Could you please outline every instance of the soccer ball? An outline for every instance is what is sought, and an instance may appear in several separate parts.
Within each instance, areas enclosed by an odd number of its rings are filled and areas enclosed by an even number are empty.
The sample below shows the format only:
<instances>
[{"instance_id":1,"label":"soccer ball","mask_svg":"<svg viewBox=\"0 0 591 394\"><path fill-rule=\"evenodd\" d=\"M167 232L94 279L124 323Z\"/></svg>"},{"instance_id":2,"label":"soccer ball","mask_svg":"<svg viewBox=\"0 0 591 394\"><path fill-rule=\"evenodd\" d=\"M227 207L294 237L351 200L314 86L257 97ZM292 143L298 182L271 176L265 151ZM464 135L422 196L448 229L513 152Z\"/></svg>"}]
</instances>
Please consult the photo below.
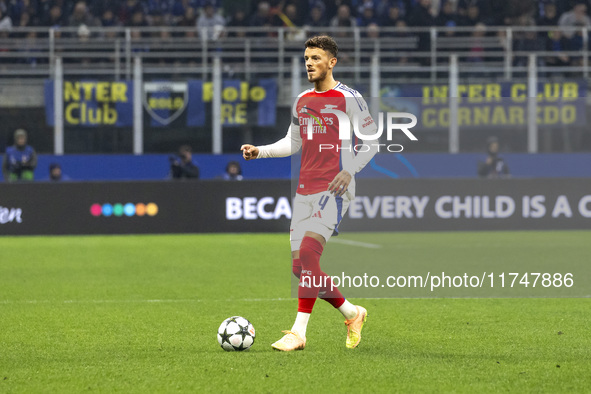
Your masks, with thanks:
<instances>
[{"instance_id":1,"label":"soccer ball","mask_svg":"<svg viewBox=\"0 0 591 394\"><path fill-rule=\"evenodd\" d=\"M223 321L218 330L217 336L218 342L223 349L227 351L241 351L249 349L254 342L255 336L255 330L252 324L245 318L238 316L233 316Z\"/></svg>"}]
</instances>

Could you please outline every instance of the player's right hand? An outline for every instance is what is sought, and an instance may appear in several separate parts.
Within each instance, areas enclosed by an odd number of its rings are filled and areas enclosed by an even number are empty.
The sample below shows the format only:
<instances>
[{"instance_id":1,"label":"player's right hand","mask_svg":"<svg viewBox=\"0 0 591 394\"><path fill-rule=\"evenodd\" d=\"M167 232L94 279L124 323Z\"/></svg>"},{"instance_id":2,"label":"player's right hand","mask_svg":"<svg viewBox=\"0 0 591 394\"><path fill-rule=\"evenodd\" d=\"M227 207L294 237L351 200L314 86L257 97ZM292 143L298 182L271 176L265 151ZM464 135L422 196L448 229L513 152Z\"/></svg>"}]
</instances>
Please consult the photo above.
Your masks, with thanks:
<instances>
[{"instance_id":1,"label":"player's right hand","mask_svg":"<svg viewBox=\"0 0 591 394\"><path fill-rule=\"evenodd\" d=\"M259 154L259 150L258 148L254 146L249 144L244 144L246 145L242 145L240 149L243 153L243 155L244 159L248 161L248 160L255 159L257 158Z\"/></svg>"}]
</instances>

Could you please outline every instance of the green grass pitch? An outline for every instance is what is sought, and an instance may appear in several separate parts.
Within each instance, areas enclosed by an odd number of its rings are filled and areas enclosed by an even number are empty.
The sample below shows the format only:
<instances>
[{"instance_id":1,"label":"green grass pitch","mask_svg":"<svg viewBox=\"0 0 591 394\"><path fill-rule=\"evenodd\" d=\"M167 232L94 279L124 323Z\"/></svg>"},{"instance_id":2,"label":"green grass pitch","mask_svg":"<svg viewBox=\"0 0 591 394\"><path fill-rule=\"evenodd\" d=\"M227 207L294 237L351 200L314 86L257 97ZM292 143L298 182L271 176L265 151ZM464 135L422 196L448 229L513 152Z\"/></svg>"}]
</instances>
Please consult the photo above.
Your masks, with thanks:
<instances>
[{"instance_id":1,"label":"green grass pitch","mask_svg":"<svg viewBox=\"0 0 591 394\"><path fill-rule=\"evenodd\" d=\"M0 393L65 392L359 392L589 392L591 388L591 302L588 298L434 299L352 299L367 308L369 315L361 345L355 350L346 350L343 318L326 303L318 301L308 329L308 346L303 352L275 353L269 345L281 336L281 330L290 329L298 302L290 297L290 255L287 234L226 234L222 235L187 235L76 237L0 237ZM463 243L466 255L482 255L493 264L502 256L535 254L539 258L560 263L572 259L589 262L591 232L558 232L412 233L373 235L374 242L388 237L400 260L425 260L456 253L454 244ZM253 323L258 333L253 347L248 352L224 352L217 343L216 330L222 320L233 315L243 315ZM348 244L328 244L325 254L346 253ZM343 234L340 239L361 240L366 234ZM491 254L484 245L495 245Z\"/></svg>"}]
</instances>

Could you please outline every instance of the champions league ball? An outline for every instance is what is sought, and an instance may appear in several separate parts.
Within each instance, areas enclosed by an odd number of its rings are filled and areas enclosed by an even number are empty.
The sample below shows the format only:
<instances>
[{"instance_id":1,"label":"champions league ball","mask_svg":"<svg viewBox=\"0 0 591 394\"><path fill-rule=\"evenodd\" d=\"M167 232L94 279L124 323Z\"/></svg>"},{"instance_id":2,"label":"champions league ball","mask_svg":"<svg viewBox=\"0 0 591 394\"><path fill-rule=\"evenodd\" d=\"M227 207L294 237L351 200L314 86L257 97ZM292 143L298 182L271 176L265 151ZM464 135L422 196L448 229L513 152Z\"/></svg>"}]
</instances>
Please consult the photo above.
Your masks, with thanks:
<instances>
[{"instance_id":1,"label":"champions league ball","mask_svg":"<svg viewBox=\"0 0 591 394\"><path fill-rule=\"evenodd\" d=\"M255 330L252 324L245 318L238 316L233 316L223 321L218 330L217 336L218 342L223 349L227 351L241 351L249 349L254 342L255 336Z\"/></svg>"}]
</instances>

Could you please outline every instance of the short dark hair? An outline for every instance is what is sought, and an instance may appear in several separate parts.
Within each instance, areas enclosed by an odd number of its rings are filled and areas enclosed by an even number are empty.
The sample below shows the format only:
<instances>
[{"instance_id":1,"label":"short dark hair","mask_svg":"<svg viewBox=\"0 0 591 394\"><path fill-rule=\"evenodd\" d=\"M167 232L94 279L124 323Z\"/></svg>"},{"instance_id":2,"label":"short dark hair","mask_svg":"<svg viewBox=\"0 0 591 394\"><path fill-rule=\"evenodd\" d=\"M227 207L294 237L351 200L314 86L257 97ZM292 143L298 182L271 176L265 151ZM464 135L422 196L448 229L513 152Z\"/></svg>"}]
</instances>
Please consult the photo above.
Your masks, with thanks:
<instances>
[{"instance_id":1,"label":"short dark hair","mask_svg":"<svg viewBox=\"0 0 591 394\"><path fill-rule=\"evenodd\" d=\"M192 153L192 149L190 145L183 145L179 148L179 152L183 152Z\"/></svg>"},{"instance_id":2,"label":"short dark hair","mask_svg":"<svg viewBox=\"0 0 591 394\"><path fill-rule=\"evenodd\" d=\"M325 51L330 53L332 56L336 58L338 54L338 45L332 37L324 35L325 36L316 36L309 39L305 42L305 48L319 48Z\"/></svg>"}]
</instances>

